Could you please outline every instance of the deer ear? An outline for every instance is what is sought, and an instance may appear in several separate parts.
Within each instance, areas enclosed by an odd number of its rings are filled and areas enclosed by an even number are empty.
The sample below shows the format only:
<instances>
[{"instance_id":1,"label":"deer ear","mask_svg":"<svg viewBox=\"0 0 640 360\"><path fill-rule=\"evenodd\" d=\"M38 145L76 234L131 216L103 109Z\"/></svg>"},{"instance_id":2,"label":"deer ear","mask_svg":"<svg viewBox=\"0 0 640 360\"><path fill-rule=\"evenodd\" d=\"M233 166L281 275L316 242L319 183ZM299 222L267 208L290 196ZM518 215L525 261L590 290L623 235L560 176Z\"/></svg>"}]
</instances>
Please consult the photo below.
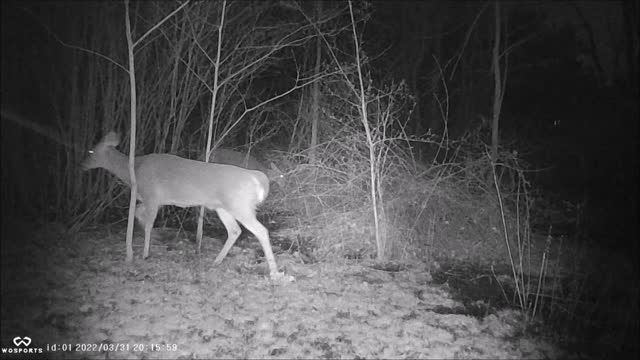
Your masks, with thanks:
<instances>
[{"instance_id":1,"label":"deer ear","mask_svg":"<svg viewBox=\"0 0 640 360\"><path fill-rule=\"evenodd\" d=\"M119 143L120 141L120 137L116 132L110 131L104 138L102 142L104 145L116 147Z\"/></svg>"}]
</instances>

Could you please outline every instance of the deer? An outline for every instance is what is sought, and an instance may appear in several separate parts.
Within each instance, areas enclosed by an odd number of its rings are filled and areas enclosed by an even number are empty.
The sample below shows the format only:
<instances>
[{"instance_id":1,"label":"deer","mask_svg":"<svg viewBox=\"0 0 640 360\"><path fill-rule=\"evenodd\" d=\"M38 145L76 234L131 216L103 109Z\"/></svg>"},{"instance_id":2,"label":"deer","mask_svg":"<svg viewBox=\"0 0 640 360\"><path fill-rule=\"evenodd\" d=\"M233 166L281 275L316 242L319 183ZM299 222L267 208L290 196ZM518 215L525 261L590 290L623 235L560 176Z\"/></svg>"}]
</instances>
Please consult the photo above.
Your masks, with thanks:
<instances>
[{"instance_id":1,"label":"deer","mask_svg":"<svg viewBox=\"0 0 640 360\"><path fill-rule=\"evenodd\" d=\"M150 236L159 208L166 205L184 207L204 206L208 209L216 211L227 232L227 238L222 249L214 261L214 265L220 265L242 232L238 222L256 236L264 252L271 279L282 277L284 273L279 273L269 238L268 230L256 219L256 208L265 200L269 193L269 179L263 172L226 164L210 163L183 158L175 155L162 153L154 153L135 157L135 170L138 204L135 211L135 216L144 229L144 242L143 259L149 258ZM112 130L90 152L89 156L80 164L83 171L98 168L103 168L129 186L131 186L128 164L128 156L116 149L120 142L120 136Z\"/></svg>"}]
</instances>

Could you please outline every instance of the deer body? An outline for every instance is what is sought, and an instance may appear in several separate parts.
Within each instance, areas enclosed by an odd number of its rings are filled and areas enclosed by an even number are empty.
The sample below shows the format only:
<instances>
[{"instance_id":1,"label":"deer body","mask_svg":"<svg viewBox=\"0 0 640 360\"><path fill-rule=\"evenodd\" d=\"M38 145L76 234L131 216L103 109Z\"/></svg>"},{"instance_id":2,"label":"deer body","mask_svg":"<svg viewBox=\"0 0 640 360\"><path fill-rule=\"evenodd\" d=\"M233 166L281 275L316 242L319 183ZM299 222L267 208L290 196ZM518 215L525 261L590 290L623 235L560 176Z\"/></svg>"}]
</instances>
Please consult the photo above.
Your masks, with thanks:
<instances>
[{"instance_id":1,"label":"deer body","mask_svg":"<svg viewBox=\"0 0 640 360\"><path fill-rule=\"evenodd\" d=\"M284 189L284 174L274 163L270 162L268 166L250 154L225 148L216 148L211 154L209 161L211 163L234 165L240 167L250 170L257 170L265 174L272 181L278 184L281 189Z\"/></svg>"},{"instance_id":2,"label":"deer body","mask_svg":"<svg viewBox=\"0 0 640 360\"><path fill-rule=\"evenodd\" d=\"M228 236L223 248L216 258L214 263L219 264L226 256L242 231L237 223L241 223L257 237L264 251L272 278L277 272L277 267L270 243L268 231L256 218L256 207L265 200L269 191L269 181L266 175L259 171L246 169L231 165L208 163L183 158L169 154L149 154L135 158L135 170L138 187L137 199L141 202L136 206L136 217L144 227L145 239L143 258L149 257L150 235L159 207L166 205L184 207L203 206L217 212L221 221L227 230ZM128 157L115 148L119 143L119 136L112 132L105 136L82 165L83 169L104 168L130 186L130 180L128 166Z\"/></svg>"},{"instance_id":3,"label":"deer body","mask_svg":"<svg viewBox=\"0 0 640 360\"><path fill-rule=\"evenodd\" d=\"M240 206L250 206L254 212L256 207L268 196L269 182L265 174L254 170L247 170L236 166L203 162L181 158L177 156L168 154L150 154L136 158L136 175L138 180L140 199L143 203L160 200L162 205L173 205L181 207L188 207L201 205L214 210L220 208L234 208L235 196L242 195L242 200ZM152 186L145 185L151 179Z\"/></svg>"}]
</instances>

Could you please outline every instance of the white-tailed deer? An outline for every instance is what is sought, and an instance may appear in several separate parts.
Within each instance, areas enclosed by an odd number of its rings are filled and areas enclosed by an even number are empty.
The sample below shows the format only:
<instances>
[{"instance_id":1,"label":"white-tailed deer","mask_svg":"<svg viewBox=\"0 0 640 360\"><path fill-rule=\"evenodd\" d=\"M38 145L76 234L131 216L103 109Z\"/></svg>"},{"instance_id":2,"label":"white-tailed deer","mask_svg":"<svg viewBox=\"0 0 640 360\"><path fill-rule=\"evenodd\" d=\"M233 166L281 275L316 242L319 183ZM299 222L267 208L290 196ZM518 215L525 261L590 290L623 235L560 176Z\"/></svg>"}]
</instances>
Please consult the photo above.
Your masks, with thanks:
<instances>
[{"instance_id":1,"label":"white-tailed deer","mask_svg":"<svg viewBox=\"0 0 640 360\"><path fill-rule=\"evenodd\" d=\"M181 207L203 206L216 211L228 234L227 240L213 263L217 264L221 263L241 233L237 220L257 237L264 251L271 277L279 275L269 239L268 231L255 217L256 208L267 197L269 190L269 181L266 175L262 172L224 164L207 163L183 158L168 154L149 154L135 158L135 171L138 188L137 197L140 202L136 208L136 217L144 227L145 240L143 257L147 258L149 254L150 236L159 207L166 205L173 205ZM90 155L82 164L82 169L104 168L130 186L130 180L128 165L128 157L116 149L120 139L116 133L110 132L95 146Z\"/></svg>"}]
</instances>

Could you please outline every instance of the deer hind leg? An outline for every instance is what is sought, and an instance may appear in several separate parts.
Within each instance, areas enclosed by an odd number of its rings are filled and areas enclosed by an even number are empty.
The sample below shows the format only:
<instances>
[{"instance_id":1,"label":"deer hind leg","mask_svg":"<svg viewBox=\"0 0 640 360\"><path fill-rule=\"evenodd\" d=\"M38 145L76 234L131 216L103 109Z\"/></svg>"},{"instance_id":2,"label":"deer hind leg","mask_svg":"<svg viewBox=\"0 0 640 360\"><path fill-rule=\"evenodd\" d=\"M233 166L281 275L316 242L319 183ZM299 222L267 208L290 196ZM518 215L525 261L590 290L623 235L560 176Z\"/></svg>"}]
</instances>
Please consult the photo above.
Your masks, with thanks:
<instances>
[{"instance_id":1,"label":"deer hind leg","mask_svg":"<svg viewBox=\"0 0 640 360\"><path fill-rule=\"evenodd\" d=\"M140 203L136 208L135 215L139 222L143 225L144 229L144 242L143 259L149 258L150 239L151 235L151 231L153 227L155 219L157 215L158 207L152 204L148 204Z\"/></svg>"},{"instance_id":2,"label":"deer hind leg","mask_svg":"<svg viewBox=\"0 0 640 360\"><path fill-rule=\"evenodd\" d=\"M254 212L244 212L237 214L236 218L244 227L255 235L263 249L268 265L271 277L278 273L278 269L272 249L269 238L268 230L256 219Z\"/></svg>"},{"instance_id":3,"label":"deer hind leg","mask_svg":"<svg viewBox=\"0 0 640 360\"><path fill-rule=\"evenodd\" d=\"M218 265L222 262L240 235L241 234L241 230L236 220L230 213L223 209L220 208L216 210L220 219L227 231L227 239L222 249L215 259L214 264Z\"/></svg>"}]
</instances>

